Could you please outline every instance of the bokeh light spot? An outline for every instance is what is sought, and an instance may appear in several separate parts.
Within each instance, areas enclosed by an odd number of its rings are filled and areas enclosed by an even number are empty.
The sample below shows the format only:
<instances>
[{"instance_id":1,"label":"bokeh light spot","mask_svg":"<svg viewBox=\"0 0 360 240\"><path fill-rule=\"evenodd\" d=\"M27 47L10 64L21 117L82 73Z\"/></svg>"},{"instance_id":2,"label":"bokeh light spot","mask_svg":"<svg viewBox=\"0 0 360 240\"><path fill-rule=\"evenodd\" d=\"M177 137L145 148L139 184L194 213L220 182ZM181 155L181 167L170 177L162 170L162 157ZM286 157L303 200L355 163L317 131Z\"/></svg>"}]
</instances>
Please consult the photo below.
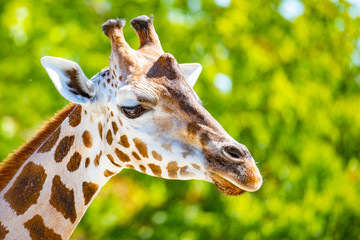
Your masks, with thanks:
<instances>
[{"instance_id":1,"label":"bokeh light spot","mask_svg":"<svg viewBox=\"0 0 360 240\"><path fill-rule=\"evenodd\" d=\"M229 93L232 89L232 81L230 77L222 73L219 73L215 75L214 79L214 83L217 89L221 92L225 94Z\"/></svg>"},{"instance_id":2,"label":"bokeh light spot","mask_svg":"<svg viewBox=\"0 0 360 240\"><path fill-rule=\"evenodd\" d=\"M231 2L231 0L214 0L215 4L221 7L225 8L229 6Z\"/></svg>"},{"instance_id":3,"label":"bokeh light spot","mask_svg":"<svg viewBox=\"0 0 360 240\"><path fill-rule=\"evenodd\" d=\"M290 21L294 21L295 20L300 16L304 14L305 10L304 4L301 1L297 0L283 0L279 6L278 8L278 12L282 15L281 16Z\"/></svg>"}]
</instances>

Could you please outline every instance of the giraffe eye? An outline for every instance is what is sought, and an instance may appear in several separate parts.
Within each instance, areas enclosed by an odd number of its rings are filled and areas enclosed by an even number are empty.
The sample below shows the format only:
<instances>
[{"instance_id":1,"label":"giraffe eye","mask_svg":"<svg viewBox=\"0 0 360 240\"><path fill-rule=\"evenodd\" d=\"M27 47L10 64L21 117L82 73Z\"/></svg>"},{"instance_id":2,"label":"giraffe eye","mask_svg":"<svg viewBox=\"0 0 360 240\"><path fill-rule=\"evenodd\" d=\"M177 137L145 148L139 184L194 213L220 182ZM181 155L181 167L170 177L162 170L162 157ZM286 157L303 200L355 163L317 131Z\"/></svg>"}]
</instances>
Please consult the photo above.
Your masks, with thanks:
<instances>
[{"instance_id":1,"label":"giraffe eye","mask_svg":"<svg viewBox=\"0 0 360 240\"><path fill-rule=\"evenodd\" d=\"M121 107L121 111L125 114L125 116L132 119L136 118L140 116L144 113L146 109L145 109L140 105L136 105L138 106L128 107Z\"/></svg>"}]
</instances>

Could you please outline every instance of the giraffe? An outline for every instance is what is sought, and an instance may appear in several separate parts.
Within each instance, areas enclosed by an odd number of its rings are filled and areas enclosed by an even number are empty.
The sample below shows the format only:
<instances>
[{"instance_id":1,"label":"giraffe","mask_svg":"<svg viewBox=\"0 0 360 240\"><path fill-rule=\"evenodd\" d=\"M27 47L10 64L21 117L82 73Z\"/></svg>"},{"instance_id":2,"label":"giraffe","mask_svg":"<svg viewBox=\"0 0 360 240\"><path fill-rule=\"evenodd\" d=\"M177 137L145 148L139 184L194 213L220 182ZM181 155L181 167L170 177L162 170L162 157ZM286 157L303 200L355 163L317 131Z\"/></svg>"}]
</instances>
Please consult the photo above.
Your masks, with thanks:
<instances>
[{"instance_id":1,"label":"giraffe","mask_svg":"<svg viewBox=\"0 0 360 240\"><path fill-rule=\"evenodd\" d=\"M110 39L111 51L108 68L88 79L77 63L59 58L46 56L40 60L59 93L72 103L60 111L27 143L5 160L0 169L0 239L68 239L98 192L110 178L126 167L146 174L167 179L198 179L214 183L221 193L231 196L258 190L262 184L262 178L254 160L245 146L235 141L203 107L193 87L202 69L200 64L178 64L175 58L169 53L164 53L153 24L153 17L141 16L131 19L130 24L137 34L141 44L137 50L132 49L125 41L123 31L124 19L112 19L103 24L102 29L106 36Z\"/></svg>"}]
</instances>

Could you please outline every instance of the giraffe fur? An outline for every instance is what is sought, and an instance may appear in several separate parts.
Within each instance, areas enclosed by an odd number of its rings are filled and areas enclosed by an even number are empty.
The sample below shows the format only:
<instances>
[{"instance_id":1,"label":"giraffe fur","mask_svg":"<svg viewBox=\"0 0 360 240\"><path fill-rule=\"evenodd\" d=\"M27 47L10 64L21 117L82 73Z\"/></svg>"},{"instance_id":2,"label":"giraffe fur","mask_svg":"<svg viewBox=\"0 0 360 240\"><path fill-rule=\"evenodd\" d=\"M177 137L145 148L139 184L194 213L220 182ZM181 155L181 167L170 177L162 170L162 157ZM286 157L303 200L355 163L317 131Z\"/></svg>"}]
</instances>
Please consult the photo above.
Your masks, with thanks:
<instances>
[{"instance_id":1,"label":"giraffe fur","mask_svg":"<svg viewBox=\"0 0 360 240\"><path fill-rule=\"evenodd\" d=\"M153 176L168 179L188 180L193 179L203 180L214 184L222 194L231 196L258 190L262 184L262 178L253 158L247 148L233 139L211 115L203 107L199 98L192 88L201 72L201 64L178 64L174 56L163 51L153 24L153 17L141 16L130 21L140 40L139 50L134 50L126 43L123 33L124 19L115 19L107 21L101 28L110 41L112 50L109 60L109 66L88 80L78 63L55 57L42 57L41 62L53 83L61 95L72 103L53 117L36 136L17 151L9 156L0 166L0 239L68 239L91 203L104 184L123 169L128 168Z\"/></svg>"}]
</instances>

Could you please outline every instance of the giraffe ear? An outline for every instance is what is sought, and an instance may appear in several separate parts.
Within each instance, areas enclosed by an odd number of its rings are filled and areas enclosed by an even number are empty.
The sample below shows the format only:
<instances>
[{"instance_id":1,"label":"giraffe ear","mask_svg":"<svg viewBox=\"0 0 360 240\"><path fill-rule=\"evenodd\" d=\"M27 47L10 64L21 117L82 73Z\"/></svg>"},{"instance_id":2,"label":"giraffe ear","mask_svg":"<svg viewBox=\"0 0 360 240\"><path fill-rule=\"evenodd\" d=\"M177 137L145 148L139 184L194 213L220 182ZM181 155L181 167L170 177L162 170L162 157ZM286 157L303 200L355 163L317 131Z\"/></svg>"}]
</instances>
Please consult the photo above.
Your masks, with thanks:
<instances>
[{"instance_id":1,"label":"giraffe ear","mask_svg":"<svg viewBox=\"0 0 360 240\"><path fill-rule=\"evenodd\" d=\"M81 68L77 63L65 59L54 57L46 56L41 58L41 62L54 84L57 89L62 96L68 100L75 103L88 103L95 94L95 87L93 83L86 77Z\"/></svg>"},{"instance_id":2,"label":"giraffe ear","mask_svg":"<svg viewBox=\"0 0 360 240\"><path fill-rule=\"evenodd\" d=\"M183 73L186 80L190 86L191 87L193 87L195 84L202 70L202 66L198 63L188 63L184 64L180 64L180 68Z\"/></svg>"}]
</instances>

